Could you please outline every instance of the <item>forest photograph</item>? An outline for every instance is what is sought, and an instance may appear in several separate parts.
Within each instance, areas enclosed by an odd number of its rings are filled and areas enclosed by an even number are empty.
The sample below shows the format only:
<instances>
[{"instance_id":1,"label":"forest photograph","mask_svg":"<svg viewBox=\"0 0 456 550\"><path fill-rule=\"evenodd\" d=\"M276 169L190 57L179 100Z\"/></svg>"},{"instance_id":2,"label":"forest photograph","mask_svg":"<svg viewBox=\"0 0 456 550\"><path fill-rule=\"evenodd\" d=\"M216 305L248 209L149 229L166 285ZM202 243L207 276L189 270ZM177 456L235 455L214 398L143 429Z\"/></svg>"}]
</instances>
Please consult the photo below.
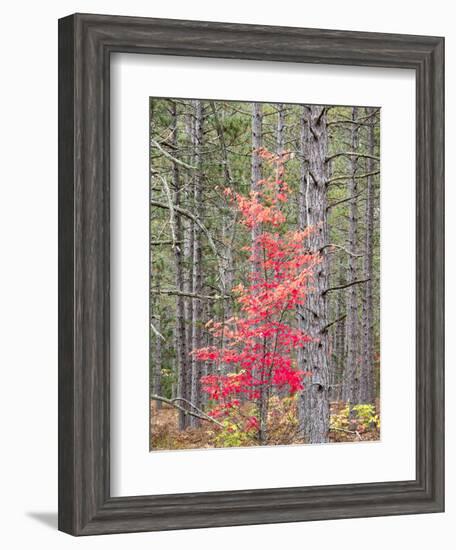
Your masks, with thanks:
<instances>
[{"instance_id":1,"label":"forest photograph","mask_svg":"<svg viewBox=\"0 0 456 550\"><path fill-rule=\"evenodd\" d=\"M307 444L370 442L380 440L380 107L245 102L201 99L149 98L150 217L149 380L150 412L150 451Z\"/></svg>"}]
</instances>

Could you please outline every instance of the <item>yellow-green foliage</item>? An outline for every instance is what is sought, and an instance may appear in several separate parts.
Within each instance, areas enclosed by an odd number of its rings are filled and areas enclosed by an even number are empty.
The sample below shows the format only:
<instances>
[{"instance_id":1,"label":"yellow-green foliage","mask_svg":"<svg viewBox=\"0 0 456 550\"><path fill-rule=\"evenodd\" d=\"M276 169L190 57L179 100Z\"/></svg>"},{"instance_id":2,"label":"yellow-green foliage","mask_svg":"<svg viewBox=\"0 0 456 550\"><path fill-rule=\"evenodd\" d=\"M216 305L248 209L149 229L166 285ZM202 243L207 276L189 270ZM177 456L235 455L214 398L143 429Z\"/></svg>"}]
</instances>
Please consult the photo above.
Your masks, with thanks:
<instances>
[{"instance_id":1,"label":"yellow-green foliage","mask_svg":"<svg viewBox=\"0 0 456 550\"><path fill-rule=\"evenodd\" d=\"M240 429L236 423L229 419L222 420L223 427L218 430L214 440L217 447L233 447L248 446L252 441L252 435Z\"/></svg>"},{"instance_id":2,"label":"yellow-green foliage","mask_svg":"<svg viewBox=\"0 0 456 550\"><path fill-rule=\"evenodd\" d=\"M364 431L375 428L380 429L380 418L376 411L374 406L370 404L357 404L359 405L351 406L347 405L337 414L331 416L330 423L330 427L336 430L340 429L347 430L354 429Z\"/></svg>"}]
</instances>

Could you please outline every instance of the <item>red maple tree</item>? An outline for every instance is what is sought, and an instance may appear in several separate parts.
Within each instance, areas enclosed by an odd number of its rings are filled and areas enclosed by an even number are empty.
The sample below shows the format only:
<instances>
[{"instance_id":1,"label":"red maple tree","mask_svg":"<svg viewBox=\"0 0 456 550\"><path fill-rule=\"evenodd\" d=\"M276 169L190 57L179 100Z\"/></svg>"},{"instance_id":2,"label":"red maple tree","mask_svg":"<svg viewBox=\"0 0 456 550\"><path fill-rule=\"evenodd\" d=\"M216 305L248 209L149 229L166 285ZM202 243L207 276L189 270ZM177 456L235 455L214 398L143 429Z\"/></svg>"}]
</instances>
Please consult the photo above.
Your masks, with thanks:
<instances>
[{"instance_id":1,"label":"red maple tree","mask_svg":"<svg viewBox=\"0 0 456 550\"><path fill-rule=\"evenodd\" d=\"M261 148L258 152L266 163L275 168L274 176L256 182L258 191L251 191L247 197L226 188L225 192L234 207L240 212L243 225L257 235L245 249L249 253L249 262L253 266L246 286L240 284L233 289L240 313L223 323L210 321L206 327L219 337L220 345L193 350L196 360L212 362L214 373L201 377L202 389L215 404L208 414L214 417L223 417L246 401L253 401L258 404L255 414L244 418L242 427L246 432L260 430L262 420L267 413L267 402L273 388L279 389L282 395L291 395L302 389L306 373L296 368L296 350L304 346L311 338L294 325L294 312L297 306L305 303L315 265L319 262L319 255L305 252L305 241L311 229L297 231L285 230L286 220L284 209L289 199L290 190L283 178L285 161L289 158L288 154L275 155Z\"/></svg>"}]
</instances>

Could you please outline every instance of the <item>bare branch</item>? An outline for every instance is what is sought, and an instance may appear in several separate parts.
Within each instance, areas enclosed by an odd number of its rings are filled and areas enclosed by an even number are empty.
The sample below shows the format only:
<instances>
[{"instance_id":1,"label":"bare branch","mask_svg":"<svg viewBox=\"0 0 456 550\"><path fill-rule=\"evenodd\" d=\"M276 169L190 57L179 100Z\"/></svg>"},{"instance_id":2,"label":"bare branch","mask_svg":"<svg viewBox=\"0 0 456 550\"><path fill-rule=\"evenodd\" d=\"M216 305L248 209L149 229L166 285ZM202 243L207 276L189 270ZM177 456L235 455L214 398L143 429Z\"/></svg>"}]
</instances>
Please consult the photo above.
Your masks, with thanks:
<instances>
[{"instance_id":1,"label":"bare branch","mask_svg":"<svg viewBox=\"0 0 456 550\"><path fill-rule=\"evenodd\" d=\"M373 176L374 176L380 173L380 169L375 171L363 174L353 176L351 175L339 176L332 178L328 181L328 185L337 181L343 181L349 179L360 179L367 178Z\"/></svg>"},{"instance_id":2,"label":"bare branch","mask_svg":"<svg viewBox=\"0 0 456 550\"><path fill-rule=\"evenodd\" d=\"M180 296L203 300L221 300L232 299L232 296L226 295L202 295L183 291L171 289L161 289L159 290L152 290L151 293L157 295L163 294L168 295Z\"/></svg>"},{"instance_id":3,"label":"bare branch","mask_svg":"<svg viewBox=\"0 0 456 550\"><path fill-rule=\"evenodd\" d=\"M152 246L173 245L176 244L181 244L184 242L182 241L164 240L159 240L157 241L151 241L150 244Z\"/></svg>"},{"instance_id":4,"label":"bare branch","mask_svg":"<svg viewBox=\"0 0 456 550\"><path fill-rule=\"evenodd\" d=\"M327 124L328 126L340 124L345 124L366 125L370 125L371 123L366 124L365 122L370 118L376 115L380 112L380 109L374 109L373 111L365 116L357 118L356 120L348 119L343 119L331 121L330 120ZM331 107L327 108L331 110Z\"/></svg>"},{"instance_id":5,"label":"bare branch","mask_svg":"<svg viewBox=\"0 0 456 550\"><path fill-rule=\"evenodd\" d=\"M189 169L196 170L196 167L176 158L168 152L163 148L161 146L157 141L151 138L151 143L160 150L160 152L173 162L182 166Z\"/></svg>"},{"instance_id":6,"label":"bare branch","mask_svg":"<svg viewBox=\"0 0 456 550\"><path fill-rule=\"evenodd\" d=\"M342 428L330 427L330 431L336 431L345 433L352 434L356 435L359 440L362 440L360 433L357 430L353 431L346 429Z\"/></svg>"},{"instance_id":7,"label":"bare branch","mask_svg":"<svg viewBox=\"0 0 456 550\"><path fill-rule=\"evenodd\" d=\"M366 279L360 280L356 280L345 284L329 288L323 291L322 295L324 295L329 292L332 291L341 290L352 286L358 284L362 284L372 280L369 278Z\"/></svg>"},{"instance_id":8,"label":"bare branch","mask_svg":"<svg viewBox=\"0 0 456 550\"><path fill-rule=\"evenodd\" d=\"M165 337L162 335L152 323L150 323L150 327L152 331L153 331L155 335L164 341L166 341Z\"/></svg>"},{"instance_id":9,"label":"bare branch","mask_svg":"<svg viewBox=\"0 0 456 550\"><path fill-rule=\"evenodd\" d=\"M320 252L327 248L335 248L339 249L343 251L347 254L353 257L363 257L363 254L357 254L353 253L349 250L343 246L331 243L324 246L320 249Z\"/></svg>"},{"instance_id":10,"label":"bare branch","mask_svg":"<svg viewBox=\"0 0 456 550\"><path fill-rule=\"evenodd\" d=\"M172 248L176 250L177 244L176 231L175 210L175 206L172 197L171 192L165 177L158 175L162 181L165 191L168 203L169 216L170 220L170 225L172 240Z\"/></svg>"},{"instance_id":11,"label":"bare branch","mask_svg":"<svg viewBox=\"0 0 456 550\"><path fill-rule=\"evenodd\" d=\"M338 201L327 206L327 211L328 211L332 208L349 201L355 199L361 195L364 191L365 190L363 190L358 193L354 195L347 197Z\"/></svg>"},{"instance_id":12,"label":"bare branch","mask_svg":"<svg viewBox=\"0 0 456 550\"><path fill-rule=\"evenodd\" d=\"M168 399L164 397L153 394L149 397L153 400L162 402L167 404L173 407L182 412L186 415L189 415L199 419L214 423L219 426L223 428L223 424L208 415L199 409L186 399L178 397L172 399ZM181 401L191 406L196 412L191 411L186 409L178 404L177 401Z\"/></svg>"},{"instance_id":13,"label":"bare branch","mask_svg":"<svg viewBox=\"0 0 456 550\"><path fill-rule=\"evenodd\" d=\"M331 156L326 159L326 163L334 159L335 158L342 156L347 156L351 157L353 156L359 158L369 158L377 161L381 161L379 157L367 154L360 153L354 152L340 152Z\"/></svg>"},{"instance_id":14,"label":"bare branch","mask_svg":"<svg viewBox=\"0 0 456 550\"><path fill-rule=\"evenodd\" d=\"M319 125L322 117L323 115L326 111L327 110L326 107L323 107L317 118L316 123L316 125Z\"/></svg>"},{"instance_id":15,"label":"bare branch","mask_svg":"<svg viewBox=\"0 0 456 550\"><path fill-rule=\"evenodd\" d=\"M320 333L324 333L332 326L344 320L347 316L345 313L344 315L343 315L337 319L331 322L325 326L320 330Z\"/></svg>"},{"instance_id":16,"label":"bare branch","mask_svg":"<svg viewBox=\"0 0 456 550\"><path fill-rule=\"evenodd\" d=\"M205 235L212 250L216 256L217 260L220 258L225 259L220 253L217 248L208 230L205 225L201 222L199 218L187 210L177 205L172 205L173 210L190 219L199 226ZM218 262L219 275L221 284L223 290L226 286L224 276L224 272L219 262ZM168 205L154 200L150 200L150 205L165 209L169 209L171 207Z\"/></svg>"}]
</instances>

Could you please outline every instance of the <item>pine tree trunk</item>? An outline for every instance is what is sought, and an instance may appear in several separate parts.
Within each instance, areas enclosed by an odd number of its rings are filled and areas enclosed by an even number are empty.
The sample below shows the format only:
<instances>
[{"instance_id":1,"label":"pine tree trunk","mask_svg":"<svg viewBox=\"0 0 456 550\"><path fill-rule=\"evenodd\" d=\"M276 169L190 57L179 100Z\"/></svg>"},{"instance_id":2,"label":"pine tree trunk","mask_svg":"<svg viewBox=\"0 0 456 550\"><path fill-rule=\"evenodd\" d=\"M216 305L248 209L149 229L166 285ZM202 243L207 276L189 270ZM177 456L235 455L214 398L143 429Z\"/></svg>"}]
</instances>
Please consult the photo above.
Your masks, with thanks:
<instances>
[{"instance_id":1,"label":"pine tree trunk","mask_svg":"<svg viewBox=\"0 0 456 550\"><path fill-rule=\"evenodd\" d=\"M149 373L151 394L160 394L161 388L161 382L162 350L161 341L156 332L161 333L160 321L159 300L158 295L153 298L151 294L149 305L149 317L151 326L149 331L150 343L150 364ZM159 289L159 280L154 270L154 264L153 262L154 256L152 247L150 247L149 268L150 266L150 280L149 282L151 290L154 285L154 279L157 279L157 289ZM153 103L151 100L149 104L150 131L151 136L153 136L153 127L152 123L153 117ZM150 191L152 194L153 182L154 181L151 170ZM156 409L161 409L161 403L157 401L155 404ZM152 330L152 325L155 327L156 331ZM149 233L151 237L151 227Z\"/></svg>"},{"instance_id":2,"label":"pine tree trunk","mask_svg":"<svg viewBox=\"0 0 456 550\"><path fill-rule=\"evenodd\" d=\"M342 396L342 387L345 364L345 336L346 332L345 319L342 318L346 311L345 296L343 291L338 291L336 299L336 319L340 319L336 326L335 343L335 348L334 352L336 369L335 376L336 391L334 393L334 399L337 401L341 400ZM346 270L344 262L341 259L339 264L338 285L341 286L345 283L345 276Z\"/></svg>"},{"instance_id":3,"label":"pine tree trunk","mask_svg":"<svg viewBox=\"0 0 456 550\"><path fill-rule=\"evenodd\" d=\"M261 178L261 159L259 151L262 146L262 103L252 103L252 155L251 178L251 192L257 192L259 188L258 182ZM257 239L261 233L261 227L259 224L255 224L252 229L252 237L254 261L252 263L252 274L254 277L259 274L260 269L259 265L260 250L255 244Z\"/></svg>"},{"instance_id":4,"label":"pine tree trunk","mask_svg":"<svg viewBox=\"0 0 456 550\"><path fill-rule=\"evenodd\" d=\"M154 368L153 377L153 393L156 395L161 395L161 378L162 356L162 339L157 335L155 335L155 358L153 368ZM161 335L161 322L160 315L157 315L155 321L155 327ZM162 404L159 400L156 403L156 409L159 410L162 408Z\"/></svg>"},{"instance_id":5,"label":"pine tree trunk","mask_svg":"<svg viewBox=\"0 0 456 550\"><path fill-rule=\"evenodd\" d=\"M258 182L261 178L261 159L259 151L262 146L262 120L263 116L261 103L252 103L252 156L251 179L251 192L257 192L259 188ZM259 425L258 438L261 445L266 443L267 439L267 414L268 392L265 381L265 373L255 369L254 376L260 378L260 396L258 400L258 407ZM261 251L259 245L256 244L261 232L261 228L260 224L255 224L252 229L251 237L252 239L253 256L252 267L252 280L254 284L260 275L260 257Z\"/></svg>"},{"instance_id":6,"label":"pine tree trunk","mask_svg":"<svg viewBox=\"0 0 456 550\"><path fill-rule=\"evenodd\" d=\"M186 397L186 375L188 368L185 327L184 298L178 294L176 297L176 322L175 331L177 363L178 379L178 393L179 397ZM181 244L183 237L182 218L177 212L174 218L175 226L173 230L177 243L173 244L174 259L175 267L175 282L177 290L183 290L183 254ZM177 163L173 162L172 174L173 180L174 204L179 207L181 200L181 189L179 167ZM178 134L178 117L176 105L173 101L172 108L172 143L175 149L177 148ZM179 429L184 430L188 425L187 417L183 411L179 411Z\"/></svg>"},{"instance_id":7,"label":"pine tree trunk","mask_svg":"<svg viewBox=\"0 0 456 550\"><path fill-rule=\"evenodd\" d=\"M344 381L343 399L351 404L357 404L359 401L359 380L358 347L359 338L358 323L358 294L356 284L347 289L346 347L346 363ZM348 196L351 197L349 204L348 270L347 277L349 283L357 280L357 226L358 222L357 193L357 182L356 178L357 162L357 158L353 156L349 159L350 169L350 178L348 181ZM351 151L357 151L358 135L359 127L355 124L351 124ZM358 111L356 107L352 109L352 120L356 121Z\"/></svg>"},{"instance_id":8,"label":"pine tree trunk","mask_svg":"<svg viewBox=\"0 0 456 550\"><path fill-rule=\"evenodd\" d=\"M278 156L281 156L284 152L284 144L285 122L285 112L283 104L277 104L277 119L276 150Z\"/></svg>"},{"instance_id":9,"label":"pine tree trunk","mask_svg":"<svg viewBox=\"0 0 456 550\"><path fill-rule=\"evenodd\" d=\"M307 123L308 171L305 184L305 197L307 224L313 227L313 232L309 235L308 244L311 251L320 254L321 260L315 269L314 291L309 294L305 303L306 314L303 319L304 331L315 340L307 344L304 351L302 369L311 373L305 380L305 387L299 397L299 417L301 421L300 430L308 443L323 443L329 441L329 356L328 335L324 329L328 323L326 291L329 281L327 250L328 238L327 211L327 134L326 111L322 106L307 107Z\"/></svg>"},{"instance_id":10,"label":"pine tree trunk","mask_svg":"<svg viewBox=\"0 0 456 550\"><path fill-rule=\"evenodd\" d=\"M202 180L202 172L201 168L202 162L203 114L203 106L201 100L195 100L195 107L194 150L195 151L194 160L195 169L194 182L194 213L198 220L202 218L203 199ZM203 289L202 266L202 233L200 227L194 223L193 273L193 292L198 295L202 294ZM200 349L203 343L202 338L202 323L203 305L201 299L194 299L193 308L192 337L192 350ZM202 365L200 361L192 359L191 395L190 400L195 407L201 408L201 387L200 382ZM190 425L194 427L199 425L200 420L192 416L190 419Z\"/></svg>"},{"instance_id":11,"label":"pine tree trunk","mask_svg":"<svg viewBox=\"0 0 456 550\"><path fill-rule=\"evenodd\" d=\"M307 184L309 176L308 161L308 154L309 156L308 147L309 140L308 133L308 123L307 119L308 115L308 108L303 105L300 123L301 128L300 133L300 182L298 204L298 221L300 230L304 230L307 226L307 204L308 200L307 191Z\"/></svg>"},{"instance_id":12,"label":"pine tree trunk","mask_svg":"<svg viewBox=\"0 0 456 550\"><path fill-rule=\"evenodd\" d=\"M194 222L189 219L185 219L184 230L184 291L188 294L193 294L193 266L194 244ZM185 376L184 385L185 398L190 400L191 394L192 360L190 354L192 347L193 321L193 299L187 296L184 300L185 331L186 335L187 371ZM194 126L193 105L191 105L192 109L186 113L185 117L186 141L186 147L188 152L186 160L192 166L194 162ZM193 191L194 183L193 174L188 174L186 180L186 188L185 195L187 207L193 210ZM188 424L188 416L186 421Z\"/></svg>"},{"instance_id":13,"label":"pine tree trunk","mask_svg":"<svg viewBox=\"0 0 456 550\"><path fill-rule=\"evenodd\" d=\"M304 230L307 226L307 207L308 200L307 185L309 177L308 146L309 141L308 134L308 108L302 105L300 121L300 182L298 198L298 225L300 230ZM297 326L304 332L309 325L308 312L306 308L302 306L297 306ZM302 371L307 371L306 356L307 351L303 348L299 348L297 354L298 369ZM301 432L304 431L305 420L304 416L306 411L302 399L300 399L298 409L298 420Z\"/></svg>"},{"instance_id":14,"label":"pine tree trunk","mask_svg":"<svg viewBox=\"0 0 456 550\"><path fill-rule=\"evenodd\" d=\"M365 216L365 245L364 268L364 277L367 281L364 286L363 309L363 366L361 379L360 398L363 403L375 403L375 376L374 353L373 328L373 247L374 219L374 202L375 198L374 185L374 176L367 177L367 200ZM372 109L368 109L368 114L372 115L369 121L368 132L368 155L375 156L375 116ZM374 160L370 158L367 161L367 173L372 173L374 170Z\"/></svg>"}]
</instances>

